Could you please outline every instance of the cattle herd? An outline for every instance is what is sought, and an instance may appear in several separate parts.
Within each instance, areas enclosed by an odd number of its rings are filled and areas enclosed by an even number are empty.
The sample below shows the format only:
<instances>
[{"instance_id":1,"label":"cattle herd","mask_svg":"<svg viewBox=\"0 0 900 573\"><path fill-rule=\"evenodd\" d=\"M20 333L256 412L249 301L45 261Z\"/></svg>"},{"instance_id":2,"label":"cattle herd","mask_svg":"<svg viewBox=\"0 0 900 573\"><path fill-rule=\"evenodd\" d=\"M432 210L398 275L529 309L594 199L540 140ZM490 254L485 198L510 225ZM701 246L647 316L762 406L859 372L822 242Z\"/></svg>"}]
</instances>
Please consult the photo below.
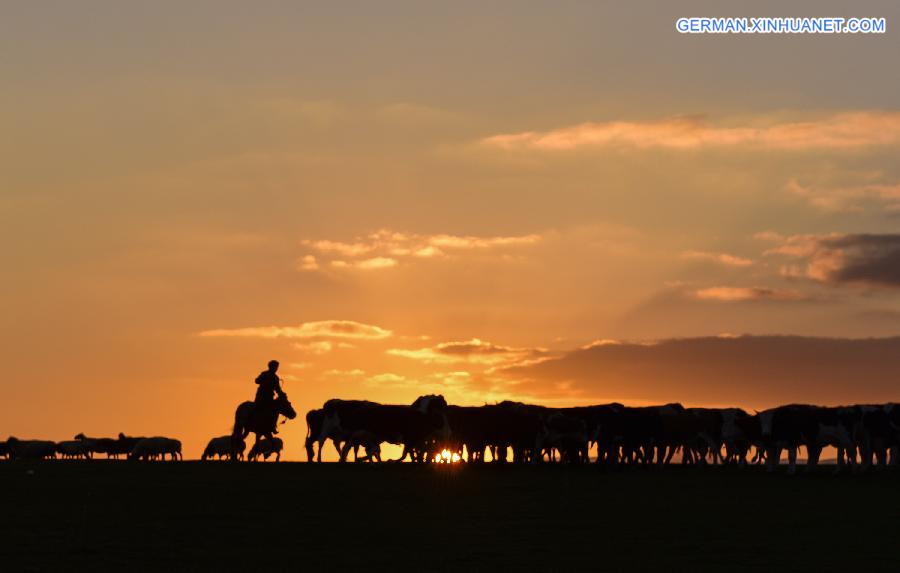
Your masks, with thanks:
<instances>
[{"instance_id":1,"label":"cattle herd","mask_svg":"<svg viewBox=\"0 0 900 573\"><path fill-rule=\"evenodd\" d=\"M510 401L474 407L448 405L442 396L429 395L418 398L412 405L386 405L368 401L332 399L306 415L308 431L305 447L308 461L321 461L323 445L331 439L342 462L347 460L351 449L356 460L381 461L380 444L389 442L404 447L401 458L419 462L454 460L482 463L489 451L492 460L522 463L553 461L576 464L592 462L609 466L669 464L678 453L682 464L732 464L763 463L773 472L786 451L790 474L795 472L799 448L805 449L808 466L816 466L825 447L836 448L838 468L850 466L863 470L873 466L897 466L900 461L900 404L876 404L829 407L796 404L781 406L752 414L738 408L687 408L678 403L634 408L617 403L579 407L553 408ZM595 446L595 458L589 455Z\"/></svg>"},{"instance_id":2,"label":"cattle herd","mask_svg":"<svg viewBox=\"0 0 900 573\"><path fill-rule=\"evenodd\" d=\"M417 398L411 405L382 404L370 401L333 399L306 414L307 432L305 447L308 461L321 461L324 446L330 439L341 462L347 461L351 452L355 461L382 462L381 445L388 442L404 448L400 459L421 463L455 461L478 463L490 459L495 462L534 463L553 461L571 464L595 463L612 467L666 465L677 459L682 464L716 464L731 465L763 464L773 472L786 452L789 473L796 472L798 450L804 448L808 466L816 466L825 447L835 447L837 469L850 468L859 470L900 465L900 404L888 403L831 407L791 404L751 414L739 408L687 408L678 403L634 408L617 403L579 407L555 408L509 401L479 406L450 406L441 395L428 395ZM20 440L12 437L0 444L0 456L10 459L89 458L100 456L141 460L181 459L181 441L163 437L134 437L121 434L116 438L94 438L79 434L69 441ZM245 442L234 434L211 438L200 459L244 460ZM257 439L245 459L280 459L283 446L281 438Z\"/></svg>"}]
</instances>

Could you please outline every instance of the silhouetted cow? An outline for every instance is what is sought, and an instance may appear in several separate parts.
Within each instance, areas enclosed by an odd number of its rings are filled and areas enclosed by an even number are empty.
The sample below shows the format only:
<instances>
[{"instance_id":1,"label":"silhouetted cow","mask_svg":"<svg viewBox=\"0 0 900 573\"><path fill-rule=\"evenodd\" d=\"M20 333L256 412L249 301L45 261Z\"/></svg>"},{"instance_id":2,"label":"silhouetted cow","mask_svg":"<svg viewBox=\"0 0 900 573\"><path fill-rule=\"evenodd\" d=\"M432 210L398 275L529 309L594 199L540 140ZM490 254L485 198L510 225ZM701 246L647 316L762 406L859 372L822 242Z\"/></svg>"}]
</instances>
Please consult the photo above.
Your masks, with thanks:
<instances>
[{"instance_id":1,"label":"silhouetted cow","mask_svg":"<svg viewBox=\"0 0 900 573\"><path fill-rule=\"evenodd\" d=\"M308 433L306 443L308 461L311 456L313 444L318 443L316 461L321 462L322 449L326 440L331 439L340 457L343 446L350 436L351 432L342 426L342 420L347 419L358 409L379 405L375 402L364 400L354 400L332 399L325 402L320 415L317 410L310 411L307 415ZM358 446L352 446L355 459L358 451Z\"/></svg>"},{"instance_id":2,"label":"silhouetted cow","mask_svg":"<svg viewBox=\"0 0 900 573\"><path fill-rule=\"evenodd\" d=\"M314 409L306 413L307 431L307 435L305 441L305 448L308 462L312 462L314 455L317 462L321 462L322 449L327 439L331 438L339 455L340 452L340 443L331 436L325 435L323 431L325 420L325 409Z\"/></svg>"},{"instance_id":3,"label":"silhouetted cow","mask_svg":"<svg viewBox=\"0 0 900 573\"><path fill-rule=\"evenodd\" d=\"M400 461L410 457L415 461L428 461L439 445L450 436L449 426L445 412L448 405L442 395L421 396L411 406L399 405L389 405L331 400L325 404L325 420L323 432L334 433L345 439L341 451L340 460L345 462L350 449L353 445L349 438L358 432L367 431L373 438L369 441L386 442L404 446Z\"/></svg>"},{"instance_id":4,"label":"silhouetted cow","mask_svg":"<svg viewBox=\"0 0 900 573\"><path fill-rule=\"evenodd\" d=\"M589 461L589 449L590 435L588 429L588 425L584 419L564 410L553 410L542 417L542 426L539 441L541 450L536 452L539 462L546 453L550 461L555 461L554 451L558 451L560 455L560 461L566 463L585 463Z\"/></svg>"},{"instance_id":5,"label":"silhouetted cow","mask_svg":"<svg viewBox=\"0 0 900 573\"><path fill-rule=\"evenodd\" d=\"M833 408L793 404L770 409L759 413L762 437L766 447L766 460L768 472L774 471L778 464L782 450L788 450L789 474L796 473L797 449L803 445L807 450L808 461L807 465L811 467L817 464L823 447L830 445L835 447L849 449L853 447L850 433L853 425L853 412L847 408Z\"/></svg>"}]
</instances>

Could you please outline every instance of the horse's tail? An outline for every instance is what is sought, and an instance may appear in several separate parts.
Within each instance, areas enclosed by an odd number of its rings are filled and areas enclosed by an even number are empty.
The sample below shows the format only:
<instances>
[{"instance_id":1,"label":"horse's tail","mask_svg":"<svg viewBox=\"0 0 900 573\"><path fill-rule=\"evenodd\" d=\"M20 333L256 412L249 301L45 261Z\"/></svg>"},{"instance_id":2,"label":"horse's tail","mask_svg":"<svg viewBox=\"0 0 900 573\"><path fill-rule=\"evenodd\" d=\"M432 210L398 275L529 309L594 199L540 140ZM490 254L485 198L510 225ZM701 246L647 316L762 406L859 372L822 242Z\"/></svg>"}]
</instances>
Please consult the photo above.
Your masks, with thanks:
<instances>
[{"instance_id":1,"label":"horse's tail","mask_svg":"<svg viewBox=\"0 0 900 573\"><path fill-rule=\"evenodd\" d=\"M231 436L231 461L237 461L238 455L242 450L241 446L244 436L245 425L241 419L242 403L237 408L235 412L235 419Z\"/></svg>"}]
</instances>

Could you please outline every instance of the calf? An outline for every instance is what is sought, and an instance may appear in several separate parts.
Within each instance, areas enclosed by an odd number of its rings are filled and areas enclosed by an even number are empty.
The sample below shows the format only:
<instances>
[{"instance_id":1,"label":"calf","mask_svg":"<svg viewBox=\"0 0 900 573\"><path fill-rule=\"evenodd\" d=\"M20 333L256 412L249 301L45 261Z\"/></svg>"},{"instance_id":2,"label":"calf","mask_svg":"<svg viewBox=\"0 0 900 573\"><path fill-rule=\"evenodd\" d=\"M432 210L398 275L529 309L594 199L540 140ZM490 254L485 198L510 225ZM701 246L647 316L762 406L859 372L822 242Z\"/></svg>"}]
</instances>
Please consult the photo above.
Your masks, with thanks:
<instances>
[{"instance_id":1,"label":"calf","mask_svg":"<svg viewBox=\"0 0 900 573\"><path fill-rule=\"evenodd\" d=\"M355 462L359 462L374 461L381 462L381 452L380 441L377 436L370 432L363 430L352 433L348 440L353 448L364 447L365 455L361 457L355 457Z\"/></svg>"},{"instance_id":2,"label":"calf","mask_svg":"<svg viewBox=\"0 0 900 573\"><path fill-rule=\"evenodd\" d=\"M280 438L272 437L271 439L261 438L255 442L247 456L248 461L256 461L261 454L266 461L273 454L275 454L275 462L280 461L280 457L283 446L283 442Z\"/></svg>"}]
</instances>

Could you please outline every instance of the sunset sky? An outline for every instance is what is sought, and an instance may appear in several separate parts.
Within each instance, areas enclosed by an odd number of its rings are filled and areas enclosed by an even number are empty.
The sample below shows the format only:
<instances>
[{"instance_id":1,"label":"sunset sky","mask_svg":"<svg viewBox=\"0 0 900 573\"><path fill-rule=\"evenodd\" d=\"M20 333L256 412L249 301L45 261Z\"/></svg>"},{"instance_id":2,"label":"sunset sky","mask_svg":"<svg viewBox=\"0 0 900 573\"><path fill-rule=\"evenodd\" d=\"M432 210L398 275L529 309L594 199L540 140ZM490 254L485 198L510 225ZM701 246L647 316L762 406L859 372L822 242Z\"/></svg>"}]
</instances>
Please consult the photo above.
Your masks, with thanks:
<instances>
[{"instance_id":1,"label":"sunset sky","mask_svg":"<svg viewBox=\"0 0 900 573\"><path fill-rule=\"evenodd\" d=\"M0 21L0 227L3 279L0 283L0 437L67 439L73 435L167 435L183 439L187 457L197 457L208 438L230 432L234 406L254 395L253 379L272 357L281 361L286 391L302 413L334 397L409 403L421 394L442 393L453 403L480 404L509 398L562 406L615 400L637 405L663 401L762 408L793 400L827 404L900 399L900 339L900 303L900 75L896 74L900 6L895 2L756 2L752 14L723 2L509 2L215 2L17 2L4 7ZM863 36L688 36L674 30L678 16L885 16L889 33ZM300 458L306 425L301 418L282 427L288 458Z\"/></svg>"}]
</instances>

